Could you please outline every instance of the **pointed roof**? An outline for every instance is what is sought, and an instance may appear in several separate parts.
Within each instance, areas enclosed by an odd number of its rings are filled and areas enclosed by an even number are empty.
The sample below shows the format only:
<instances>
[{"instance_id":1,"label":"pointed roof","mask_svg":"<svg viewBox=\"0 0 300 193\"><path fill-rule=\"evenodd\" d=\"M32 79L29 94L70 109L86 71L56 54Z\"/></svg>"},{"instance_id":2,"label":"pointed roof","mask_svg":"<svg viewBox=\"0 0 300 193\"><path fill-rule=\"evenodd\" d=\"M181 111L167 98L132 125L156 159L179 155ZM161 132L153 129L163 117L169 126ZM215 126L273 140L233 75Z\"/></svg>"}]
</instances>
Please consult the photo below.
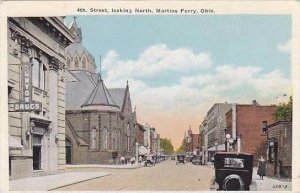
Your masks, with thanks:
<instances>
[{"instance_id":1,"label":"pointed roof","mask_svg":"<svg viewBox=\"0 0 300 193\"><path fill-rule=\"evenodd\" d=\"M73 18L74 18L73 22L70 28L70 30L75 36L76 34L76 42L81 43L82 41L82 35L81 28L77 25L76 18L78 18L74 16Z\"/></svg>"},{"instance_id":2,"label":"pointed roof","mask_svg":"<svg viewBox=\"0 0 300 193\"><path fill-rule=\"evenodd\" d=\"M107 89L102 79L100 78L99 78L96 86L88 97L84 104L81 106L89 106L96 105L111 106L118 107L118 106Z\"/></svg>"}]
</instances>

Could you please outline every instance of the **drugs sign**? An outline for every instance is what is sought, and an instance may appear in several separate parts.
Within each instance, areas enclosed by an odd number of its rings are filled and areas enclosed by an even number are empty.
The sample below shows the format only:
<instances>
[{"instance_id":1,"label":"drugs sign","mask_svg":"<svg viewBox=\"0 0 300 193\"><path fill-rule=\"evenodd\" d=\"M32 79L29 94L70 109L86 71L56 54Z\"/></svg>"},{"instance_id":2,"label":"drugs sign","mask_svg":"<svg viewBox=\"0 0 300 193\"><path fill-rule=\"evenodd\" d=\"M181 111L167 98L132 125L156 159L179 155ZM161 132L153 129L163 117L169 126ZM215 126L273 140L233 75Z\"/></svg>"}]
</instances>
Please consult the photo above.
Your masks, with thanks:
<instances>
[{"instance_id":1,"label":"drugs sign","mask_svg":"<svg viewBox=\"0 0 300 193\"><path fill-rule=\"evenodd\" d=\"M24 63L23 66L22 74L23 86L23 90L22 95L23 93L23 99L21 102L13 103L9 103L9 111L12 112L24 112L37 111L41 111L42 109L42 103L40 102L32 101L32 76L31 63Z\"/></svg>"}]
</instances>

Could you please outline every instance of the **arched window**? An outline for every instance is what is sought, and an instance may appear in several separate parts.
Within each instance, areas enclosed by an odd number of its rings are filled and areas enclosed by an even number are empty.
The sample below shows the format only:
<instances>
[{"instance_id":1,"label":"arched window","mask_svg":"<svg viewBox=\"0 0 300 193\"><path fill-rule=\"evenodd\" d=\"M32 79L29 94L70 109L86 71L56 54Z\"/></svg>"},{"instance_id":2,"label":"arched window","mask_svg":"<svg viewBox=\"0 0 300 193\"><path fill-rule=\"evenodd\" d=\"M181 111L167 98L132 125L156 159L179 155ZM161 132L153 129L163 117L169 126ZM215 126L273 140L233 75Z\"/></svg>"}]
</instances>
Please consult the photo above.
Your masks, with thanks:
<instances>
[{"instance_id":1,"label":"arched window","mask_svg":"<svg viewBox=\"0 0 300 193\"><path fill-rule=\"evenodd\" d=\"M96 148L96 128L92 128L90 132L91 132L90 137L90 149L95 150Z\"/></svg>"},{"instance_id":2,"label":"arched window","mask_svg":"<svg viewBox=\"0 0 300 193\"><path fill-rule=\"evenodd\" d=\"M127 151L130 151L130 126L128 122L127 129Z\"/></svg>"},{"instance_id":3,"label":"arched window","mask_svg":"<svg viewBox=\"0 0 300 193\"><path fill-rule=\"evenodd\" d=\"M107 130L108 129L104 128L101 133L101 149L106 150L107 148L107 138L108 140L107 135Z\"/></svg>"},{"instance_id":4,"label":"arched window","mask_svg":"<svg viewBox=\"0 0 300 193\"><path fill-rule=\"evenodd\" d=\"M67 58L67 67L69 70L71 66L70 65L70 58Z\"/></svg>"},{"instance_id":5,"label":"arched window","mask_svg":"<svg viewBox=\"0 0 300 193\"><path fill-rule=\"evenodd\" d=\"M116 136L117 134L116 139L116 149L119 150L121 146L120 141L121 141L120 138L120 131L117 131L117 132Z\"/></svg>"},{"instance_id":6,"label":"arched window","mask_svg":"<svg viewBox=\"0 0 300 193\"><path fill-rule=\"evenodd\" d=\"M83 57L82 62L82 68L85 69L86 67L86 59L87 58Z\"/></svg>"},{"instance_id":7,"label":"arched window","mask_svg":"<svg viewBox=\"0 0 300 193\"><path fill-rule=\"evenodd\" d=\"M79 67L78 62L78 58L76 57L74 61L75 61L75 67L78 68Z\"/></svg>"}]
</instances>

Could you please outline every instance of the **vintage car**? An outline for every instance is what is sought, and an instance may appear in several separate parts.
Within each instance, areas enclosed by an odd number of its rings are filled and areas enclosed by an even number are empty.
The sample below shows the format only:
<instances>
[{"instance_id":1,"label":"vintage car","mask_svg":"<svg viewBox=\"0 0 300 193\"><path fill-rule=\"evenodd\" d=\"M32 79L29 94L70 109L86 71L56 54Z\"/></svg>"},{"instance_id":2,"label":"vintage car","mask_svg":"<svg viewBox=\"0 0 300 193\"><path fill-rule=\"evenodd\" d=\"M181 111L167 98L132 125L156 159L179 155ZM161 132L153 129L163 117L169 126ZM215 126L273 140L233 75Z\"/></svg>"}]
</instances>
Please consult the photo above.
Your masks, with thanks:
<instances>
[{"instance_id":1,"label":"vintage car","mask_svg":"<svg viewBox=\"0 0 300 193\"><path fill-rule=\"evenodd\" d=\"M194 156L193 156L191 160L192 164L195 165L202 165L202 156L196 156L198 155Z\"/></svg>"},{"instance_id":2,"label":"vintage car","mask_svg":"<svg viewBox=\"0 0 300 193\"><path fill-rule=\"evenodd\" d=\"M250 190L250 186L252 182L253 160L253 155L243 153L223 152L218 152L214 157L215 176L210 187L214 187L218 190L225 190L229 191L234 190Z\"/></svg>"},{"instance_id":3,"label":"vintage car","mask_svg":"<svg viewBox=\"0 0 300 193\"><path fill-rule=\"evenodd\" d=\"M177 157L176 164L182 163L185 164L185 155L183 154L177 154L176 159Z\"/></svg>"}]
</instances>

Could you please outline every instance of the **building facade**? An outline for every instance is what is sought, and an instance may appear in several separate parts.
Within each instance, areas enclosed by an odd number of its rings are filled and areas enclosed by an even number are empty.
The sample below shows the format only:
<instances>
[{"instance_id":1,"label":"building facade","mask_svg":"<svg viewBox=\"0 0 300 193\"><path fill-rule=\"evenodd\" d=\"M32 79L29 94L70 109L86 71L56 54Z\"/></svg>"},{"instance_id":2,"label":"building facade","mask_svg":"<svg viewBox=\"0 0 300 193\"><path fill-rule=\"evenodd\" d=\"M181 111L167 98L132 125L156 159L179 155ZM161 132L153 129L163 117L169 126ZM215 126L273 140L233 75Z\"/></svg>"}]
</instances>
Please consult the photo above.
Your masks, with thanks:
<instances>
[{"instance_id":1,"label":"building facade","mask_svg":"<svg viewBox=\"0 0 300 193\"><path fill-rule=\"evenodd\" d=\"M267 138L268 148L266 157L267 163L267 175L274 177L272 176L287 178L291 178L292 176L292 122L290 121L281 121L268 125L267 128Z\"/></svg>"},{"instance_id":2,"label":"building facade","mask_svg":"<svg viewBox=\"0 0 300 193\"><path fill-rule=\"evenodd\" d=\"M204 120L200 126L201 142L201 146L203 158L205 162L208 161L212 160L213 157L216 151L225 151L225 131L227 126L226 125L226 112L230 110L232 108L232 104L226 103L215 103L210 109L207 113L206 118L205 116Z\"/></svg>"},{"instance_id":3,"label":"building facade","mask_svg":"<svg viewBox=\"0 0 300 193\"><path fill-rule=\"evenodd\" d=\"M65 165L65 84L64 80L65 52L65 48L75 41L75 37L64 24L63 17L30 17L26 18L8 18L8 68L9 136L9 164L10 178L14 179L41 174L55 173L59 170L63 170Z\"/></svg>"},{"instance_id":4,"label":"building facade","mask_svg":"<svg viewBox=\"0 0 300 193\"><path fill-rule=\"evenodd\" d=\"M269 123L274 123L274 119L273 115L276 109L276 106L265 106L259 105L255 100L250 104L234 104L231 110L226 113L226 119L227 129L226 133L231 135L232 139L234 140L234 144L232 146L232 150L234 151L248 153L254 155L254 160L257 161L261 155L263 155L266 150L266 136L263 136L261 132L261 127L262 121L266 121Z\"/></svg>"}]
</instances>

